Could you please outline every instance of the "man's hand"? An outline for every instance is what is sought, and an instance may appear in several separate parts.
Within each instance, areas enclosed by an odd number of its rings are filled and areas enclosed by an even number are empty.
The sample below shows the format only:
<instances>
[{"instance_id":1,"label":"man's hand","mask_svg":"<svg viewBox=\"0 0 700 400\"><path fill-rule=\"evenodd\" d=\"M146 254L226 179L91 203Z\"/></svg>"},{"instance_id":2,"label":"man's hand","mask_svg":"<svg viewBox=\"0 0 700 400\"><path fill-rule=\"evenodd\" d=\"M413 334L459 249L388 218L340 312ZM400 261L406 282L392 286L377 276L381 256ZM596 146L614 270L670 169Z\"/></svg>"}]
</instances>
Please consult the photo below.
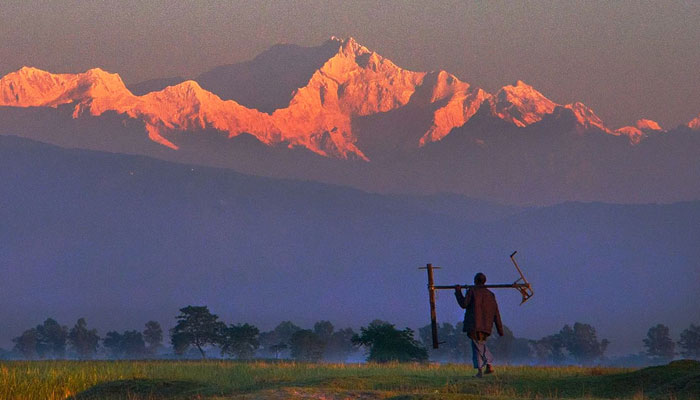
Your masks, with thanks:
<instances>
[{"instance_id":1,"label":"man's hand","mask_svg":"<svg viewBox=\"0 0 700 400\"><path fill-rule=\"evenodd\" d=\"M462 287L460 287L462 286L458 284L454 286L456 292L457 291L461 292Z\"/></svg>"}]
</instances>

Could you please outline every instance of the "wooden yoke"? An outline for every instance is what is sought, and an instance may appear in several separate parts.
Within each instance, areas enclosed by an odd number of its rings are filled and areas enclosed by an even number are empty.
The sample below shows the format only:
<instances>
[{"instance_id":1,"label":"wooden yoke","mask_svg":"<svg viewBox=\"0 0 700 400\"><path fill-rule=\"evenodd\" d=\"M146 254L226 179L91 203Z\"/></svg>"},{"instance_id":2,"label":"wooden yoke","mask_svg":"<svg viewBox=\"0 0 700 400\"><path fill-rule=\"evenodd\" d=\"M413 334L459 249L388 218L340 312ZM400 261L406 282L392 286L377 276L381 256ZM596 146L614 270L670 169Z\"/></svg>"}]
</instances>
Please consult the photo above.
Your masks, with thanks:
<instances>
[{"instance_id":1,"label":"wooden yoke","mask_svg":"<svg viewBox=\"0 0 700 400\"><path fill-rule=\"evenodd\" d=\"M454 289L458 286L469 289L476 285L464 284L466 285L434 285L433 269L440 269L440 267L435 267L430 263L425 266L418 269L427 269L428 279L428 286L431 324L432 346L434 349L438 349L440 344L445 342L439 342L438 337L438 327L436 315L435 294L435 290L439 290ZM514 257L517 251L514 251L510 256L520 276L513 284L497 284L481 285L481 287L490 288L514 288L520 292L522 297L521 305L531 298L534 294L531 285L524 276Z\"/></svg>"}]
</instances>

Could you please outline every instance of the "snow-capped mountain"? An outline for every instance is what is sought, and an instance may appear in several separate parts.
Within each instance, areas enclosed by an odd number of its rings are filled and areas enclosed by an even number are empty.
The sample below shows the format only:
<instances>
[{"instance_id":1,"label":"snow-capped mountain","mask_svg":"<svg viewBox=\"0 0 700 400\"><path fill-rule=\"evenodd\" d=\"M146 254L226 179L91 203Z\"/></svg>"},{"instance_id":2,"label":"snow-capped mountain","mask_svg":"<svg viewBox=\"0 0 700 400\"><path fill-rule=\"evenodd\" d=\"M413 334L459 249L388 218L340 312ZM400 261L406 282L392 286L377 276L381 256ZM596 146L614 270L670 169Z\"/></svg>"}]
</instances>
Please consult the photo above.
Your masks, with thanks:
<instances>
[{"instance_id":1,"label":"snow-capped mountain","mask_svg":"<svg viewBox=\"0 0 700 400\"><path fill-rule=\"evenodd\" d=\"M691 129L696 130L700 130L700 113L697 117L692 120L688 122L687 126Z\"/></svg>"},{"instance_id":2,"label":"snow-capped mountain","mask_svg":"<svg viewBox=\"0 0 700 400\"><path fill-rule=\"evenodd\" d=\"M404 69L350 38L345 40L333 38L321 46L304 50L312 59L295 77L282 80L300 82L304 71L309 74L312 65L321 64L310 76L304 85L294 89L288 104L269 113L241 105L235 99L223 100L213 92L203 89L196 81L187 81L139 96L132 94L117 75L96 68L80 74L54 74L34 68L23 68L0 79L0 106L27 107L56 107L63 104L73 104L75 118L86 112L96 117L110 110L143 121L150 140L176 150L180 146L168 137L171 132L210 129L218 130L230 138L247 132L266 144L285 144L291 147L300 146L327 157L369 159L357 145L357 137L352 128L354 118L392 111L409 103L431 110L431 122L414 146L418 147L442 139L454 128L464 125L484 104L488 105L492 115L522 128L539 121L559 106L532 87L520 81L513 85L503 87L494 95L472 86L445 71L431 72L417 72ZM598 117L580 102L563 106L573 110L581 127L586 129L594 127L610 133ZM236 90L251 103L257 103L237 83ZM216 79L215 72L201 75L211 85ZM260 63L280 61L268 55ZM332 53L330 57L320 64L319 57ZM269 63L260 67L263 71L270 68ZM246 67L251 71L257 64Z\"/></svg>"},{"instance_id":3,"label":"snow-capped mountain","mask_svg":"<svg viewBox=\"0 0 700 400\"><path fill-rule=\"evenodd\" d=\"M625 126L615 130L615 134L616 133L623 135L628 136L631 142L636 144L640 142L643 138L651 134L663 132L664 131L657 122L647 119L639 119L634 126Z\"/></svg>"},{"instance_id":4,"label":"snow-capped mountain","mask_svg":"<svg viewBox=\"0 0 700 400\"><path fill-rule=\"evenodd\" d=\"M454 193L518 204L546 204L567 200L629 202L674 201L700 198L700 180L700 134L700 116L682 127L665 131L655 121L641 119L633 126L612 130L584 103L559 104L521 80L491 94L444 71L420 72L404 69L352 39L331 39L316 47L277 45L250 61L212 69L194 80L168 78L126 86L119 75L96 69L76 74L57 74L26 67L0 78L0 132L66 147L145 155L172 161L226 168L257 175L314 180L379 192Z\"/></svg>"}]
</instances>

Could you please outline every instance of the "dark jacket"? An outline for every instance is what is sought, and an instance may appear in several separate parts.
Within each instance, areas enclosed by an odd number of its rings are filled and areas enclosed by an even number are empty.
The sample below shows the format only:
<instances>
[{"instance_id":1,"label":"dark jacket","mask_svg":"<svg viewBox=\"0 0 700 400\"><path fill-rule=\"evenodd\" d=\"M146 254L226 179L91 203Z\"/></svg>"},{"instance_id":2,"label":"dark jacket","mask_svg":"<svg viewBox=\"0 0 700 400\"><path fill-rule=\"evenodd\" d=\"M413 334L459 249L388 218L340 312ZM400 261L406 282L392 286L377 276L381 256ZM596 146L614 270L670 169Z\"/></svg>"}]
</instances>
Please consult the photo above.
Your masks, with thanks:
<instances>
[{"instance_id":1,"label":"dark jacket","mask_svg":"<svg viewBox=\"0 0 700 400\"><path fill-rule=\"evenodd\" d=\"M483 287L476 286L466 291L466 295L462 295L461 290L455 290L455 295L459 304L462 308L466 309L464 319L463 331L468 333L469 337L473 338L477 338L490 335L494 322L500 336L503 336L503 328L495 296L491 291Z\"/></svg>"}]
</instances>

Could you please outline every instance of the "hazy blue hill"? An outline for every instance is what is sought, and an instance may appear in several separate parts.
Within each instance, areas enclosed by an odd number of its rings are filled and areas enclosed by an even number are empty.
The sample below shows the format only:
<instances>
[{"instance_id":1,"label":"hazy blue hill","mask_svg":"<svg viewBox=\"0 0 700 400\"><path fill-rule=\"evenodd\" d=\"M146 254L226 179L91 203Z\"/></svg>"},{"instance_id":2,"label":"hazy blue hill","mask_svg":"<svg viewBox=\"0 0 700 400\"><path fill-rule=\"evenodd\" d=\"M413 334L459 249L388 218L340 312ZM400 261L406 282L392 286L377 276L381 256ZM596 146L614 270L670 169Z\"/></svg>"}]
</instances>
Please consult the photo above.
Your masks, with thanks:
<instances>
[{"instance_id":1,"label":"hazy blue hill","mask_svg":"<svg viewBox=\"0 0 700 400\"><path fill-rule=\"evenodd\" d=\"M476 271L484 271L492 282L514 281L515 272L507 257L513 249L535 287L536 297L519 309L516 291L498 291L504 320L520 336L540 337L575 321L591 323L620 350L636 350L650 325L665 322L676 334L700 316L700 249L700 202L659 205L615 205L599 203L565 203L543 208L518 209L453 195L428 196L378 195L344 187L309 182L255 177L227 170L171 163L138 156L65 149L14 137L0 137L0 294L1 343L50 315L67 324L82 316L102 329L135 329L151 318L171 325L179 307L189 304L207 304L229 322L252 322L266 329L285 318L307 326L319 319L329 319L338 325L357 325L378 318L416 327L428 322L424 271L415 269L428 261L443 267L437 274L439 284L468 283ZM439 319L454 322L462 318L450 292L438 295Z\"/></svg>"}]
</instances>

